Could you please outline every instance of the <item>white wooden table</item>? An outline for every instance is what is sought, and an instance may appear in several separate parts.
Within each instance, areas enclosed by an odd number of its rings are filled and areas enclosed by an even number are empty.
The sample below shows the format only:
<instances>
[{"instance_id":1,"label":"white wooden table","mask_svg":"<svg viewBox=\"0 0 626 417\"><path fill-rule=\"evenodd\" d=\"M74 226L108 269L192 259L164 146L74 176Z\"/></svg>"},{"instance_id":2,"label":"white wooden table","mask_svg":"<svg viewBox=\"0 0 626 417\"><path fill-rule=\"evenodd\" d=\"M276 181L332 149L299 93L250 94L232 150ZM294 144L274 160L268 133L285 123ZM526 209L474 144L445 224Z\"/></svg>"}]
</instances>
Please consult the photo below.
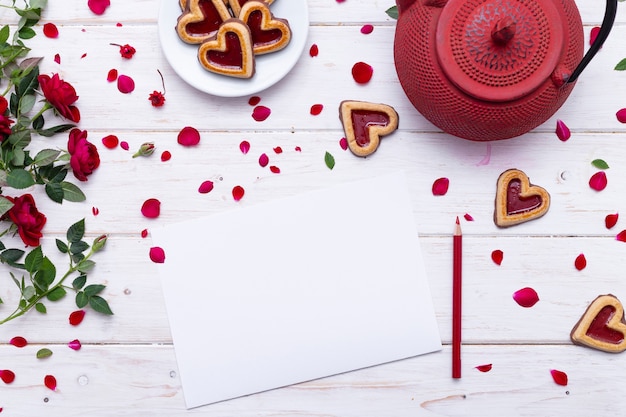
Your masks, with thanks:
<instances>
[{"instance_id":1,"label":"white wooden table","mask_svg":"<svg viewBox=\"0 0 626 417\"><path fill-rule=\"evenodd\" d=\"M625 56L626 16L621 7L613 34L580 79L568 101L551 120L525 136L501 142L473 143L442 134L414 110L402 92L394 70L392 50L395 21L384 14L392 0L308 0L311 25L306 49L293 71L278 84L258 94L273 114L264 122L253 121L248 98L219 98L196 91L174 73L161 52L157 34L158 0L115 1L102 17L91 14L85 1L50 1L42 22L54 22L60 29L59 39L48 39L40 32L32 42L34 55L43 56L42 73L58 72L77 89L82 117L80 126L98 146L103 163L85 185L88 202L58 205L40 197L40 209L48 215L44 245L51 246L73 221L85 217L88 235L110 234L106 251L100 254L90 281L107 283L106 295L116 315L106 318L89 310L81 326L69 326L66 316L76 308L70 298L50 307L47 317L34 312L0 328L0 369L12 369L18 376L12 385L0 384L2 416L300 416L574 416L621 415L626 405L622 387L626 369L626 354L610 354L572 345L568 334L593 298L610 292L626 301L626 245L614 239L626 226L623 219L610 231L604 227L606 214L626 211L626 126L616 121L615 112L626 105L626 74L612 69ZM444 349L440 352L186 411L156 265L149 260L150 238L142 238L141 230L257 203L398 170L408 172L415 213ZM357 99L391 104L400 114L400 130L382 141L377 153L363 160L338 146L343 134L337 111L340 100ZM491 220L497 175L509 168L519 168L552 194L552 207L543 219L507 229L498 229ZM450 377L452 235L454 218L469 213L475 221L464 221L463 378L457 381ZM604 4L597 0L579 0L587 42L591 28L601 22ZM608 162L608 187L599 193L587 186L596 157ZM135 78L136 90L125 96L105 79L111 67ZM368 85L356 85L349 71L357 60L372 64L375 76ZM202 141L196 148L182 148L175 137L183 126L194 126L201 131ZM531 309L516 305L511 294L527 285L536 289L541 300ZM2 310L7 312L15 294L7 272L0 269ZM144 200L155 197L163 203L159 219L145 219L139 210ZM157 69L164 73L167 101L163 108L152 108L147 94L162 89ZM130 151L103 148L100 138L113 133L130 145ZM145 141L154 141L158 151L150 158L131 158L132 152ZM434 198L430 185L439 177L451 179L447 195ZM275 175L257 164L256 157L266 151L282 172ZM573 132L570 140L562 143L554 133L557 118L564 120ZM138 50L132 60L122 60L112 43L131 44ZM569 376L568 386L555 385L549 370L559 369ZM236 183L246 187L246 198L235 203L229 192ZM26 336L30 345L20 350L8 344L11 336ZM45 374L54 374L59 382L56 393L42 385ZM214 191L200 195L196 188L206 179L215 181ZM35 359L35 352L45 346L55 351L46 361ZM589 266L577 272L574 259L584 252ZM491 251L501 249L505 257L500 267L491 261ZM336 167L329 171L323 160L327 150L335 157ZM78 352L67 348L66 342L78 338L84 346ZM253 146L248 156L239 152L239 143L245 139ZM325 105L321 115L312 116L308 109L315 103ZM364 24L374 24L374 31L366 36L359 31ZM319 57L309 57L308 46L318 44ZM66 139L61 135L49 140L64 148ZM482 373L474 367L492 363L492 371ZM167 149L172 159L163 163L158 156ZM60 66L52 60L57 52L61 58ZM272 151L278 145L285 151L279 155Z\"/></svg>"}]
</instances>

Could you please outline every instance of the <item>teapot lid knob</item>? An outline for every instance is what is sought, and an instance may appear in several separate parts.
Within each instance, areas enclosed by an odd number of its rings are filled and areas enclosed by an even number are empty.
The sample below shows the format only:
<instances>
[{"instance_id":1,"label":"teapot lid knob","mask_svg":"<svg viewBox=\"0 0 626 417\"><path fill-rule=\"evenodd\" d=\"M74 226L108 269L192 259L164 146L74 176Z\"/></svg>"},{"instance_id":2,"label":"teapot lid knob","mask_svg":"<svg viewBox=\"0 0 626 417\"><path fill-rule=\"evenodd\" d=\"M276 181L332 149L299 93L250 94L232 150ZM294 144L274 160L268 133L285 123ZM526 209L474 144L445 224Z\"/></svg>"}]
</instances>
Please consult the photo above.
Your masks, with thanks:
<instances>
[{"instance_id":1,"label":"teapot lid knob","mask_svg":"<svg viewBox=\"0 0 626 417\"><path fill-rule=\"evenodd\" d=\"M516 29L516 23L511 16L506 16L496 21L493 27L491 32L491 36L494 42L499 45L504 45L513 39L515 35Z\"/></svg>"}]
</instances>

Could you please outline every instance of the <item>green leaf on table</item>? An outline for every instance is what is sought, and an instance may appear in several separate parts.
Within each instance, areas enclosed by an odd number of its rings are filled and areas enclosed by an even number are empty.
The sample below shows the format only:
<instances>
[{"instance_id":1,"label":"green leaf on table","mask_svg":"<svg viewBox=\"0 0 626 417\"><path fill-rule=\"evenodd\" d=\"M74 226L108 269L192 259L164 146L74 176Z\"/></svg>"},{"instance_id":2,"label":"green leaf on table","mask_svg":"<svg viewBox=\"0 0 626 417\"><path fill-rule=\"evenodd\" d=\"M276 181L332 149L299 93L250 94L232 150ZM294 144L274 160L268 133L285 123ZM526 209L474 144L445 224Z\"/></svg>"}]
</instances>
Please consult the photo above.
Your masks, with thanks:
<instances>
[{"instance_id":1,"label":"green leaf on table","mask_svg":"<svg viewBox=\"0 0 626 417\"><path fill-rule=\"evenodd\" d=\"M31 39L36 36L36 33L32 28L28 27L23 27L23 28L19 30L19 37L22 39Z\"/></svg>"},{"instance_id":2,"label":"green leaf on table","mask_svg":"<svg viewBox=\"0 0 626 417\"><path fill-rule=\"evenodd\" d=\"M89 249L90 245L86 242L81 240L82 241L74 242L70 243L69 251L72 255L76 255L77 254L82 253L88 249Z\"/></svg>"},{"instance_id":3,"label":"green leaf on table","mask_svg":"<svg viewBox=\"0 0 626 417\"><path fill-rule=\"evenodd\" d=\"M85 232L85 220L81 219L75 223L70 226L67 231L67 240L71 243L80 241L83 237Z\"/></svg>"},{"instance_id":4,"label":"green leaf on table","mask_svg":"<svg viewBox=\"0 0 626 417\"><path fill-rule=\"evenodd\" d=\"M35 283L40 285L38 286L45 291L44 292L48 290L49 286L53 283L56 277L56 269L55 265L51 262L49 258L44 257L41 265L38 271L35 273L34 278Z\"/></svg>"},{"instance_id":5,"label":"green leaf on table","mask_svg":"<svg viewBox=\"0 0 626 417\"><path fill-rule=\"evenodd\" d=\"M87 296L91 298L91 297L96 295L103 291L106 287L105 285L99 284L91 284L84 288L84 292Z\"/></svg>"},{"instance_id":6,"label":"green leaf on table","mask_svg":"<svg viewBox=\"0 0 626 417\"><path fill-rule=\"evenodd\" d=\"M72 183L65 181L60 183L63 190L63 198L68 201L73 202L81 202L86 200L86 196L79 187Z\"/></svg>"},{"instance_id":7,"label":"green leaf on table","mask_svg":"<svg viewBox=\"0 0 626 417\"><path fill-rule=\"evenodd\" d=\"M38 303L36 303L35 306L36 311L37 311L42 314L46 314L47 312L47 310L44 304L40 302Z\"/></svg>"},{"instance_id":8,"label":"green leaf on table","mask_svg":"<svg viewBox=\"0 0 626 417\"><path fill-rule=\"evenodd\" d=\"M597 168L602 170L610 168L609 167L609 166L604 160L600 159L595 159L592 161L592 165Z\"/></svg>"},{"instance_id":9,"label":"green leaf on table","mask_svg":"<svg viewBox=\"0 0 626 417\"><path fill-rule=\"evenodd\" d=\"M10 248L5 250L0 253L0 260L7 263L12 264L16 262L23 256L25 252L23 250Z\"/></svg>"},{"instance_id":10,"label":"green leaf on table","mask_svg":"<svg viewBox=\"0 0 626 417\"><path fill-rule=\"evenodd\" d=\"M113 315L113 313L110 308L107 301L103 298L97 295L90 297L89 298L89 304L91 308L100 313L108 315Z\"/></svg>"},{"instance_id":11,"label":"green leaf on table","mask_svg":"<svg viewBox=\"0 0 626 417\"><path fill-rule=\"evenodd\" d=\"M0 217L6 213L12 208L14 204L4 196L0 196Z\"/></svg>"},{"instance_id":12,"label":"green leaf on table","mask_svg":"<svg viewBox=\"0 0 626 417\"><path fill-rule=\"evenodd\" d=\"M95 262L91 260L87 259L85 259L80 261L76 267L79 272L84 273L85 273L89 271L95 267Z\"/></svg>"},{"instance_id":13,"label":"green leaf on table","mask_svg":"<svg viewBox=\"0 0 626 417\"><path fill-rule=\"evenodd\" d=\"M78 308L82 308L86 306L88 304L89 300L89 299L85 293L81 291L80 291L76 294L76 298L75 301Z\"/></svg>"},{"instance_id":14,"label":"green leaf on table","mask_svg":"<svg viewBox=\"0 0 626 417\"><path fill-rule=\"evenodd\" d=\"M15 87L15 92L17 95L17 99L21 99L24 95L29 94L34 94L39 85L38 79L39 73L38 67L36 67L31 71L25 75Z\"/></svg>"},{"instance_id":15,"label":"green leaf on table","mask_svg":"<svg viewBox=\"0 0 626 417\"><path fill-rule=\"evenodd\" d=\"M47 296L48 300L53 301L57 301L63 298L67 293L67 291L62 287L58 287L53 290L49 292Z\"/></svg>"},{"instance_id":16,"label":"green leaf on table","mask_svg":"<svg viewBox=\"0 0 626 417\"><path fill-rule=\"evenodd\" d=\"M23 169L14 169L8 173L7 178L7 184L11 187L17 189L24 189L29 187L35 184L35 181L32 175L27 171Z\"/></svg>"},{"instance_id":17,"label":"green leaf on table","mask_svg":"<svg viewBox=\"0 0 626 417\"><path fill-rule=\"evenodd\" d=\"M7 138L8 142L16 148L24 149L30 144L31 140L31 134L29 130L23 130L13 133Z\"/></svg>"},{"instance_id":18,"label":"green leaf on table","mask_svg":"<svg viewBox=\"0 0 626 417\"><path fill-rule=\"evenodd\" d=\"M37 153L34 159L34 164L41 167L54 163L61 152L60 150L48 149L43 149Z\"/></svg>"},{"instance_id":19,"label":"green leaf on table","mask_svg":"<svg viewBox=\"0 0 626 417\"><path fill-rule=\"evenodd\" d=\"M46 194L50 199L57 203L62 203L64 198L64 191L62 185L59 183L49 182L44 187Z\"/></svg>"},{"instance_id":20,"label":"green leaf on table","mask_svg":"<svg viewBox=\"0 0 626 417\"><path fill-rule=\"evenodd\" d=\"M0 44L4 44L8 40L10 33L10 29L8 25L4 25L0 30Z\"/></svg>"},{"instance_id":21,"label":"green leaf on table","mask_svg":"<svg viewBox=\"0 0 626 417\"><path fill-rule=\"evenodd\" d=\"M22 296L24 300L30 300L34 297L36 296L36 289L32 286L26 286L23 291Z\"/></svg>"},{"instance_id":22,"label":"green leaf on table","mask_svg":"<svg viewBox=\"0 0 626 417\"><path fill-rule=\"evenodd\" d=\"M55 242L58 250L62 253L66 253L68 252L68 248L67 244L59 239L56 239Z\"/></svg>"},{"instance_id":23,"label":"green leaf on table","mask_svg":"<svg viewBox=\"0 0 626 417\"><path fill-rule=\"evenodd\" d=\"M622 71L626 70L626 58L624 58L615 66L614 70L621 71Z\"/></svg>"},{"instance_id":24,"label":"green leaf on table","mask_svg":"<svg viewBox=\"0 0 626 417\"><path fill-rule=\"evenodd\" d=\"M50 357L53 353L50 349L46 348L42 348L38 350L36 354L37 359L42 359Z\"/></svg>"},{"instance_id":25,"label":"green leaf on table","mask_svg":"<svg viewBox=\"0 0 626 417\"><path fill-rule=\"evenodd\" d=\"M38 246L27 254L24 261L24 265L26 270L31 274L35 272L40 269L43 263L44 256L43 254L42 247Z\"/></svg>"},{"instance_id":26,"label":"green leaf on table","mask_svg":"<svg viewBox=\"0 0 626 417\"><path fill-rule=\"evenodd\" d=\"M398 18L398 11L397 6L392 6L386 10L386 14L390 17L397 20Z\"/></svg>"},{"instance_id":27,"label":"green leaf on table","mask_svg":"<svg viewBox=\"0 0 626 417\"><path fill-rule=\"evenodd\" d=\"M36 98L34 94L25 94L21 99L19 105L19 110L20 114L24 114L30 112L33 108L36 102Z\"/></svg>"},{"instance_id":28,"label":"green leaf on table","mask_svg":"<svg viewBox=\"0 0 626 417\"><path fill-rule=\"evenodd\" d=\"M331 170L334 168L335 164L335 160L332 154L331 154L327 151L324 158L326 166Z\"/></svg>"},{"instance_id":29,"label":"green leaf on table","mask_svg":"<svg viewBox=\"0 0 626 417\"><path fill-rule=\"evenodd\" d=\"M31 0L30 3L31 8L38 9L45 9L47 6L48 1L46 0Z\"/></svg>"},{"instance_id":30,"label":"green leaf on table","mask_svg":"<svg viewBox=\"0 0 626 417\"><path fill-rule=\"evenodd\" d=\"M74 279L72 283L72 287L76 290L78 290L82 289L86 282L87 278L87 276L83 274Z\"/></svg>"},{"instance_id":31,"label":"green leaf on table","mask_svg":"<svg viewBox=\"0 0 626 417\"><path fill-rule=\"evenodd\" d=\"M61 133L71 129L75 127L75 125L71 124L62 124L60 125L54 126L50 128L44 129L37 129L37 133L42 136L46 137L50 137L58 133Z\"/></svg>"}]
</instances>

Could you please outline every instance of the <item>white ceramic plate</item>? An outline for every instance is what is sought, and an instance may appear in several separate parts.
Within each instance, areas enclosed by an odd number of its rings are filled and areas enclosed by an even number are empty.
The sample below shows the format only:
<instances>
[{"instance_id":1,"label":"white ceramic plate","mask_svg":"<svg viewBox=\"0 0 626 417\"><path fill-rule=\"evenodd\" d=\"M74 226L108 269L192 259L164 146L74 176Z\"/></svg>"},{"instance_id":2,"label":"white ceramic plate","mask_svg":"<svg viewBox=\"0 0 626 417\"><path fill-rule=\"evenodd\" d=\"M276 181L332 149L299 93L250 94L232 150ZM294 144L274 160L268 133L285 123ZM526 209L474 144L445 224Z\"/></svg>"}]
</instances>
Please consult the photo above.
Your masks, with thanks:
<instances>
[{"instance_id":1,"label":"white ceramic plate","mask_svg":"<svg viewBox=\"0 0 626 417\"><path fill-rule=\"evenodd\" d=\"M181 13L178 0L161 0L158 24L159 36L162 49L169 63L179 76L190 85L204 92L218 96L227 97L238 97L257 93L273 85L282 79L293 67L300 57L305 47L309 26L307 0L275 0L270 7L275 17L288 19L292 34L292 38L287 46L282 50L256 57L256 72L251 79L239 79L209 72L203 68L199 63L197 55L198 46L184 43L178 36L175 28L177 20Z\"/></svg>"}]
</instances>

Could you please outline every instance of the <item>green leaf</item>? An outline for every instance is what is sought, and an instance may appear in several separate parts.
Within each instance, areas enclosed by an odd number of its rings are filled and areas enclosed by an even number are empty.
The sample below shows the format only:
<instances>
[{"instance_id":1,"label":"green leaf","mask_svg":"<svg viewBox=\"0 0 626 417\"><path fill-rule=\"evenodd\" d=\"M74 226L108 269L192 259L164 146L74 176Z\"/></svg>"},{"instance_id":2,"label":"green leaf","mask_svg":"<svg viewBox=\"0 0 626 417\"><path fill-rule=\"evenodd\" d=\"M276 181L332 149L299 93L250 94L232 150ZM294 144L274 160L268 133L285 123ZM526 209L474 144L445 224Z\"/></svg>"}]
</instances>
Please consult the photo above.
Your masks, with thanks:
<instances>
[{"instance_id":1,"label":"green leaf","mask_svg":"<svg viewBox=\"0 0 626 417\"><path fill-rule=\"evenodd\" d=\"M38 246L27 254L25 258L24 263L25 268L28 272L32 274L41 268L43 261L44 256L43 254L42 247Z\"/></svg>"},{"instance_id":2,"label":"green leaf","mask_svg":"<svg viewBox=\"0 0 626 417\"><path fill-rule=\"evenodd\" d=\"M69 227L66 234L68 242L72 243L80 241L83 237L85 232L85 219L81 219Z\"/></svg>"},{"instance_id":3,"label":"green leaf","mask_svg":"<svg viewBox=\"0 0 626 417\"><path fill-rule=\"evenodd\" d=\"M1 252L0 255L0 260L1 260L10 264L17 262L24 254L25 253L23 250L15 249L8 249L6 250Z\"/></svg>"},{"instance_id":4,"label":"green leaf","mask_svg":"<svg viewBox=\"0 0 626 417\"><path fill-rule=\"evenodd\" d=\"M604 160L600 159L595 159L592 161L592 165L597 168L600 169L604 170L605 169L609 169L609 166Z\"/></svg>"},{"instance_id":5,"label":"green leaf","mask_svg":"<svg viewBox=\"0 0 626 417\"><path fill-rule=\"evenodd\" d=\"M0 217L6 213L12 208L14 204L4 196L0 196Z\"/></svg>"},{"instance_id":6,"label":"green leaf","mask_svg":"<svg viewBox=\"0 0 626 417\"><path fill-rule=\"evenodd\" d=\"M626 70L626 58L624 58L616 65L614 69L618 71L621 71Z\"/></svg>"},{"instance_id":7,"label":"green leaf","mask_svg":"<svg viewBox=\"0 0 626 417\"><path fill-rule=\"evenodd\" d=\"M39 76L39 71L37 66L32 71L25 75L15 87L15 91L18 99L27 94L33 94L39 85L37 77Z\"/></svg>"},{"instance_id":8,"label":"green leaf","mask_svg":"<svg viewBox=\"0 0 626 417\"><path fill-rule=\"evenodd\" d=\"M30 7L36 9L45 9L47 6L48 1L46 0L31 0L30 3Z\"/></svg>"},{"instance_id":9,"label":"green leaf","mask_svg":"<svg viewBox=\"0 0 626 417\"><path fill-rule=\"evenodd\" d=\"M44 257L40 269L35 273L34 280L37 285L45 292L54 281L56 277L56 269L55 265L51 262L49 258Z\"/></svg>"},{"instance_id":10,"label":"green leaf","mask_svg":"<svg viewBox=\"0 0 626 417\"><path fill-rule=\"evenodd\" d=\"M38 166L45 166L54 163L61 152L60 150L48 149L43 149L37 153L34 159L34 164Z\"/></svg>"},{"instance_id":11,"label":"green leaf","mask_svg":"<svg viewBox=\"0 0 626 417\"><path fill-rule=\"evenodd\" d=\"M50 137L58 133L61 133L71 129L75 127L75 125L71 124L63 124L61 125L53 126L53 127L46 129L38 129L37 132L40 135L46 137Z\"/></svg>"},{"instance_id":12,"label":"green leaf","mask_svg":"<svg viewBox=\"0 0 626 417\"><path fill-rule=\"evenodd\" d=\"M48 300L53 301L57 301L61 299L67 294L66 290L62 287L58 287L53 290L47 295Z\"/></svg>"},{"instance_id":13,"label":"green leaf","mask_svg":"<svg viewBox=\"0 0 626 417\"><path fill-rule=\"evenodd\" d=\"M331 170L334 168L335 164L335 160L333 156L333 155L328 152L326 152L324 158L326 166Z\"/></svg>"},{"instance_id":14,"label":"green leaf","mask_svg":"<svg viewBox=\"0 0 626 417\"><path fill-rule=\"evenodd\" d=\"M28 27L23 27L23 28L19 30L19 37L22 39L31 39L36 36L36 33L32 28Z\"/></svg>"},{"instance_id":15,"label":"green leaf","mask_svg":"<svg viewBox=\"0 0 626 417\"><path fill-rule=\"evenodd\" d=\"M10 33L10 29L8 25L4 25L0 30L0 44L4 44L8 40Z\"/></svg>"},{"instance_id":16,"label":"green leaf","mask_svg":"<svg viewBox=\"0 0 626 417\"><path fill-rule=\"evenodd\" d=\"M96 311L103 314L109 315L113 315L113 313L110 308L107 301L103 298L97 295L94 296L90 297L89 298L89 305Z\"/></svg>"},{"instance_id":17,"label":"green leaf","mask_svg":"<svg viewBox=\"0 0 626 417\"><path fill-rule=\"evenodd\" d=\"M35 181L32 175L27 171L23 169L14 169L8 173L7 178L7 184L11 187L17 189L24 189L29 187L35 184Z\"/></svg>"},{"instance_id":18,"label":"green leaf","mask_svg":"<svg viewBox=\"0 0 626 417\"><path fill-rule=\"evenodd\" d=\"M16 167L21 167L25 166L25 160L26 154L24 150L20 148L17 148L13 150L13 154L11 158L11 163Z\"/></svg>"},{"instance_id":19,"label":"green leaf","mask_svg":"<svg viewBox=\"0 0 626 417\"><path fill-rule=\"evenodd\" d=\"M35 304L35 308L39 313L46 314L47 312L47 310L44 304L39 302Z\"/></svg>"},{"instance_id":20,"label":"green leaf","mask_svg":"<svg viewBox=\"0 0 626 417\"><path fill-rule=\"evenodd\" d=\"M17 148L24 149L30 144L31 140L31 135L30 130L22 130L11 134L7 139L10 144Z\"/></svg>"},{"instance_id":21,"label":"green leaf","mask_svg":"<svg viewBox=\"0 0 626 417\"><path fill-rule=\"evenodd\" d=\"M36 354L37 359L42 359L50 357L53 353L50 349L46 348L42 348L38 350Z\"/></svg>"},{"instance_id":22,"label":"green leaf","mask_svg":"<svg viewBox=\"0 0 626 417\"><path fill-rule=\"evenodd\" d=\"M22 295L22 296L24 300L30 300L34 297L36 296L36 291L34 287L32 286L28 286L24 288Z\"/></svg>"},{"instance_id":23,"label":"green leaf","mask_svg":"<svg viewBox=\"0 0 626 417\"><path fill-rule=\"evenodd\" d=\"M89 299L85 293L81 291L80 291L76 294L76 298L75 301L78 308L82 308L86 306L88 304L89 300Z\"/></svg>"},{"instance_id":24,"label":"green leaf","mask_svg":"<svg viewBox=\"0 0 626 417\"><path fill-rule=\"evenodd\" d=\"M76 267L79 272L85 273L89 271L95 267L95 262L91 260L87 259L83 260L81 260Z\"/></svg>"},{"instance_id":25,"label":"green leaf","mask_svg":"<svg viewBox=\"0 0 626 417\"><path fill-rule=\"evenodd\" d=\"M81 253L82 253L88 249L89 249L90 245L88 243L81 240L81 241L76 242L72 242L69 249L70 253L74 255Z\"/></svg>"},{"instance_id":26,"label":"green leaf","mask_svg":"<svg viewBox=\"0 0 626 417\"><path fill-rule=\"evenodd\" d=\"M67 244L59 239L57 239L55 240L57 248L61 253L66 253L68 252L68 248Z\"/></svg>"},{"instance_id":27,"label":"green leaf","mask_svg":"<svg viewBox=\"0 0 626 417\"><path fill-rule=\"evenodd\" d=\"M86 282L87 278L87 276L85 275L81 275L79 276L73 280L72 285L72 286L75 290L79 290L82 289Z\"/></svg>"},{"instance_id":28,"label":"green leaf","mask_svg":"<svg viewBox=\"0 0 626 417\"><path fill-rule=\"evenodd\" d=\"M45 122L43 115L39 115L39 116L35 118L32 122L32 126L34 130L39 131L42 129L43 129Z\"/></svg>"},{"instance_id":29,"label":"green leaf","mask_svg":"<svg viewBox=\"0 0 626 417\"><path fill-rule=\"evenodd\" d=\"M20 114L24 114L30 112L33 108L36 102L36 98L35 95L31 94L25 94L21 99L19 105L19 110Z\"/></svg>"},{"instance_id":30,"label":"green leaf","mask_svg":"<svg viewBox=\"0 0 626 417\"><path fill-rule=\"evenodd\" d=\"M392 6L386 10L386 14L390 17L397 20L398 18L398 11L397 6Z\"/></svg>"},{"instance_id":31,"label":"green leaf","mask_svg":"<svg viewBox=\"0 0 626 417\"><path fill-rule=\"evenodd\" d=\"M84 290L85 294L89 297L91 297L98 294L103 291L106 287L105 285L99 284L91 284L84 288Z\"/></svg>"},{"instance_id":32,"label":"green leaf","mask_svg":"<svg viewBox=\"0 0 626 417\"><path fill-rule=\"evenodd\" d=\"M63 203L64 193L61 183L57 183L51 182L46 184L44 188L47 196L53 201L57 203Z\"/></svg>"},{"instance_id":33,"label":"green leaf","mask_svg":"<svg viewBox=\"0 0 626 417\"><path fill-rule=\"evenodd\" d=\"M61 184L63 191L63 198L68 201L73 202L81 202L86 200L86 196L79 187L72 183L65 181L64 180Z\"/></svg>"}]
</instances>

